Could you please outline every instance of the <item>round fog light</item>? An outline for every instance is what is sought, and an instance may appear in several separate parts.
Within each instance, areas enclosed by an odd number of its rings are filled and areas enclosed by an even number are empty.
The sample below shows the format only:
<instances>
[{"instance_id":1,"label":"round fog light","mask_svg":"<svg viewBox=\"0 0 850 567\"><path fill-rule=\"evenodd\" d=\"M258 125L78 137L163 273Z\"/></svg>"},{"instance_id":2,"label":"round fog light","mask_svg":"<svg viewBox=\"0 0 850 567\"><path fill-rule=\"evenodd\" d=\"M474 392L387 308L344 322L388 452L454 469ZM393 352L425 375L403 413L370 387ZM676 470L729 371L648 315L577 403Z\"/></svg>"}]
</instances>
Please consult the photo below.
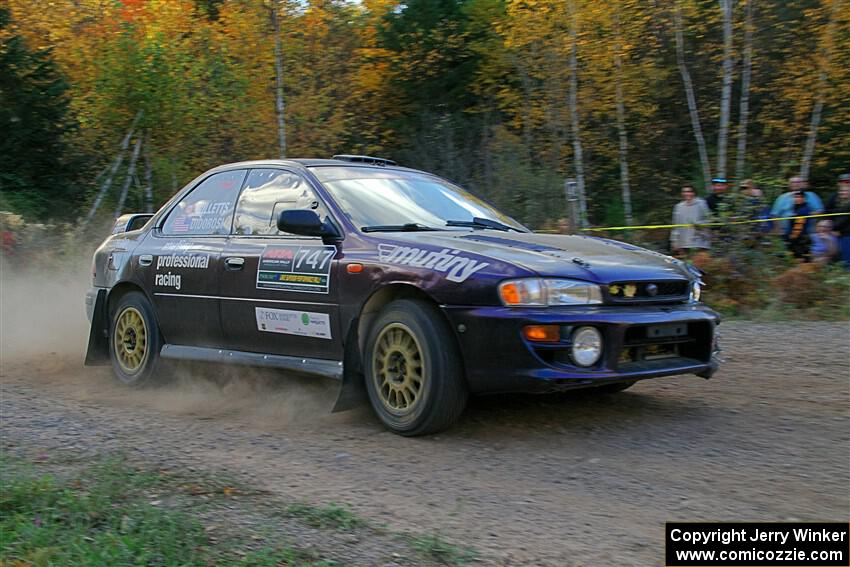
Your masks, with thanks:
<instances>
[{"instance_id":1,"label":"round fog light","mask_svg":"<svg viewBox=\"0 0 850 567\"><path fill-rule=\"evenodd\" d=\"M572 358L579 366L589 367L596 363L599 359L602 353L602 338L600 332L594 327L585 326L579 328L573 333L572 342Z\"/></svg>"}]
</instances>

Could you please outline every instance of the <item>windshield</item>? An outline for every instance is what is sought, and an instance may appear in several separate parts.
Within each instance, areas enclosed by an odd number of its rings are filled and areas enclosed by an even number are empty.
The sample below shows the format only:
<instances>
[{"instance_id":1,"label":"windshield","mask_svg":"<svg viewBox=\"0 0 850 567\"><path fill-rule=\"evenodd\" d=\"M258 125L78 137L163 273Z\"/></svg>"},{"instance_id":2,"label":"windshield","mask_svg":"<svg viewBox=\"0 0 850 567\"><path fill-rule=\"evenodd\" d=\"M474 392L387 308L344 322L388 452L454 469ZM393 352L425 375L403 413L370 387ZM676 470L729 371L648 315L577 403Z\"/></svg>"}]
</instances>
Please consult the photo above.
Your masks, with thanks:
<instances>
[{"instance_id":1,"label":"windshield","mask_svg":"<svg viewBox=\"0 0 850 567\"><path fill-rule=\"evenodd\" d=\"M447 221L467 221L479 228L488 228L474 222L475 218L489 219L522 231L526 230L522 225L466 191L439 178L421 173L361 167L316 167L311 170L328 190L350 219L358 228L415 225L426 227L462 230L458 228L447 228Z\"/></svg>"}]
</instances>

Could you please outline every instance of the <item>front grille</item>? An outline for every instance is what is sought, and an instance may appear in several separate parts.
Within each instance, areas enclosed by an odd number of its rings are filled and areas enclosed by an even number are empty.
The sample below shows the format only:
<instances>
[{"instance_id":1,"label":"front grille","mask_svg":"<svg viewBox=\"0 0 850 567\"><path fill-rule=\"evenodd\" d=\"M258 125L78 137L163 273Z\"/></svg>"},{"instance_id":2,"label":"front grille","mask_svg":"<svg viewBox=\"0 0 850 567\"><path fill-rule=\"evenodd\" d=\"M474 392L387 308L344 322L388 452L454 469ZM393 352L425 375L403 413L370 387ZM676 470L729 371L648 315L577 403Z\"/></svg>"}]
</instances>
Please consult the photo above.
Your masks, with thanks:
<instances>
[{"instance_id":1,"label":"front grille","mask_svg":"<svg viewBox=\"0 0 850 567\"><path fill-rule=\"evenodd\" d=\"M711 360L714 328L710 321L681 321L670 323L619 325L600 324L596 325L603 335L603 354L599 361L590 368L577 367L571 356L571 332L577 325L562 325L562 342L558 343L533 345L534 352L545 364L566 367L573 370L587 371L608 370L620 372L632 372L667 369L704 364Z\"/></svg>"},{"instance_id":2,"label":"front grille","mask_svg":"<svg viewBox=\"0 0 850 567\"><path fill-rule=\"evenodd\" d=\"M607 298L610 303L658 302L677 302L687 300L689 293L689 282L685 280L661 280L657 281L635 281L615 282L608 285L607 292Z\"/></svg>"},{"instance_id":3,"label":"front grille","mask_svg":"<svg viewBox=\"0 0 850 567\"><path fill-rule=\"evenodd\" d=\"M704 362L710 360L712 327L704 322L691 322L654 325L636 325L629 327L626 331L617 363L620 371L627 371L645 363L662 364L665 359L673 366L680 358Z\"/></svg>"}]
</instances>

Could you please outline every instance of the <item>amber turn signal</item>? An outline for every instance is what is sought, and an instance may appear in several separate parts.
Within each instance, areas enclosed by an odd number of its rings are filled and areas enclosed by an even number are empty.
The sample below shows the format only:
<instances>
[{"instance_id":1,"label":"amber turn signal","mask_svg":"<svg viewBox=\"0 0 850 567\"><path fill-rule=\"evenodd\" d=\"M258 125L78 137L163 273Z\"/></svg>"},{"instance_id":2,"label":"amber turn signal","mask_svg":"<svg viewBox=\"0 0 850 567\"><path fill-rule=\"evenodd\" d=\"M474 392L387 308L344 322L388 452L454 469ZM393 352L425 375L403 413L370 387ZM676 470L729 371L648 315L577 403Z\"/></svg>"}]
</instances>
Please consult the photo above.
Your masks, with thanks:
<instances>
[{"instance_id":1,"label":"amber turn signal","mask_svg":"<svg viewBox=\"0 0 850 567\"><path fill-rule=\"evenodd\" d=\"M523 328L523 334L527 340L537 342L560 342L560 327L557 325L530 325Z\"/></svg>"},{"instance_id":2,"label":"amber turn signal","mask_svg":"<svg viewBox=\"0 0 850 567\"><path fill-rule=\"evenodd\" d=\"M363 270L363 265L359 263L352 263L347 265L347 272L352 274L361 273Z\"/></svg>"},{"instance_id":3,"label":"amber turn signal","mask_svg":"<svg viewBox=\"0 0 850 567\"><path fill-rule=\"evenodd\" d=\"M518 284L511 282L512 283L507 283L501 286L499 290L505 305L513 305L520 304L522 300Z\"/></svg>"}]
</instances>

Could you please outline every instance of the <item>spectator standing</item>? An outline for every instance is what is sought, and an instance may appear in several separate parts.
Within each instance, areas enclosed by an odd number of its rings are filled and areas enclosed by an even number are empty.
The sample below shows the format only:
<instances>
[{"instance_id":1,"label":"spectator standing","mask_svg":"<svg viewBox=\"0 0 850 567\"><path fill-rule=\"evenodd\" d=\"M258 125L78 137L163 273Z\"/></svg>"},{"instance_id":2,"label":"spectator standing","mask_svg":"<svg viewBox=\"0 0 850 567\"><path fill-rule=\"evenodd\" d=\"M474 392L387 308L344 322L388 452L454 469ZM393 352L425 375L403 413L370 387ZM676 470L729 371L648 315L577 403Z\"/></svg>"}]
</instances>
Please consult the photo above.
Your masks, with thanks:
<instances>
[{"instance_id":1,"label":"spectator standing","mask_svg":"<svg viewBox=\"0 0 850 567\"><path fill-rule=\"evenodd\" d=\"M572 232L570 222L567 218L562 217L558 219L557 224L557 233L562 234L569 234Z\"/></svg>"},{"instance_id":2,"label":"spectator standing","mask_svg":"<svg viewBox=\"0 0 850 567\"><path fill-rule=\"evenodd\" d=\"M762 192L752 179L747 179L741 183L740 187L741 191L741 208L740 212L742 217L750 220L763 219L768 218L769 212L764 199Z\"/></svg>"},{"instance_id":3,"label":"spectator standing","mask_svg":"<svg viewBox=\"0 0 850 567\"><path fill-rule=\"evenodd\" d=\"M793 216L793 212L796 205L795 202L794 193L799 192L803 192L805 201L811 214L818 214L824 212L824 207L822 202L818 195L811 191L807 190L807 184L803 178L797 176L789 178L789 191L777 197L770 212L771 217L786 217ZM786 234L791 221L778 221L778 226L781 233Z\"/></svg>"},{"instance_id":4,"label":"spectator standing","mask_svg":"<svg viewBox=\"0 0 850 567\"><path fill-rule=\"evenodd\" d=\"M734 216L735 220L763 220L769 218L769 209L760 190L753 180L747 179L740 184L740 192L735 199ZM761 222L751 224L741 225L734 232L744 245L750 248L760 245L763 241L763 234L770 232L772 222Z\"/></svg>"},{"instance_id":5,"label":"spectator standing","mask_svg":"<svg viewBox=\"0 0 850 567\"><path fill-rule=\"evenodd\" d=\"M721 211L724 197L728 188L728 180L724 178L714 178L712 181L712 192L705 201L712 213L717 214Z\"/></svg>"},{"instance_id":6,"label":"spectator standing","mask_svg":"<svg viewBox=\"0 0 850 567\"><path fill-rule=\"evenodd\" d=\"M839 176L838 183L838 191L828 200L827 209L827 213L850 213L850 173L846 173ZM833 228L838 237L841 257L847 268L850 269L850 214L845 215L832 218Z\"/></svg>"},{"instance_id":7,"label":"spectator standing","mask_svg":"<svg viewBox=\"0 0 850 567\"><path fill-rule=\"evenodd\" d=\"M812 236L811 253L815 262L822 264L827 264L838 258L839 254L839 244L838 239L833 232L833 225L831 221L827 219L823 219L816 224L816 232Z\"/></svg>"},{"instance_id":8,"label":"spectator standing","mask_svg":"<svg viewBox=\"0 0 850 567\"><path fill-rule=\"evenodd\" d=\"M797 218L788 222L784 235L788 248L795 258L810 261L810 256L811 237L810 235L812 222L812 218ZM793 207L791 214L786 216L804 217L812 214L806 202L806 198L803 191L792 192Z\"/></svg>"},{"instance_id":9,"label":"spectator standing","mask_svg":"<svg viewBox=\"0 0 850 567\"><path fill-rule=\"evenodd\" d=\"M700 225L709 221L710 211L706 201L696 196L696 190L691 186L684 186L681 191L682 201L675 205L673 212L672 224ZM710 239L706 230L697 226L672 228L670 238L672 250L678 255L687 254L697 250L706 250L710 248Z\"/></svg>"}]
</instances>

